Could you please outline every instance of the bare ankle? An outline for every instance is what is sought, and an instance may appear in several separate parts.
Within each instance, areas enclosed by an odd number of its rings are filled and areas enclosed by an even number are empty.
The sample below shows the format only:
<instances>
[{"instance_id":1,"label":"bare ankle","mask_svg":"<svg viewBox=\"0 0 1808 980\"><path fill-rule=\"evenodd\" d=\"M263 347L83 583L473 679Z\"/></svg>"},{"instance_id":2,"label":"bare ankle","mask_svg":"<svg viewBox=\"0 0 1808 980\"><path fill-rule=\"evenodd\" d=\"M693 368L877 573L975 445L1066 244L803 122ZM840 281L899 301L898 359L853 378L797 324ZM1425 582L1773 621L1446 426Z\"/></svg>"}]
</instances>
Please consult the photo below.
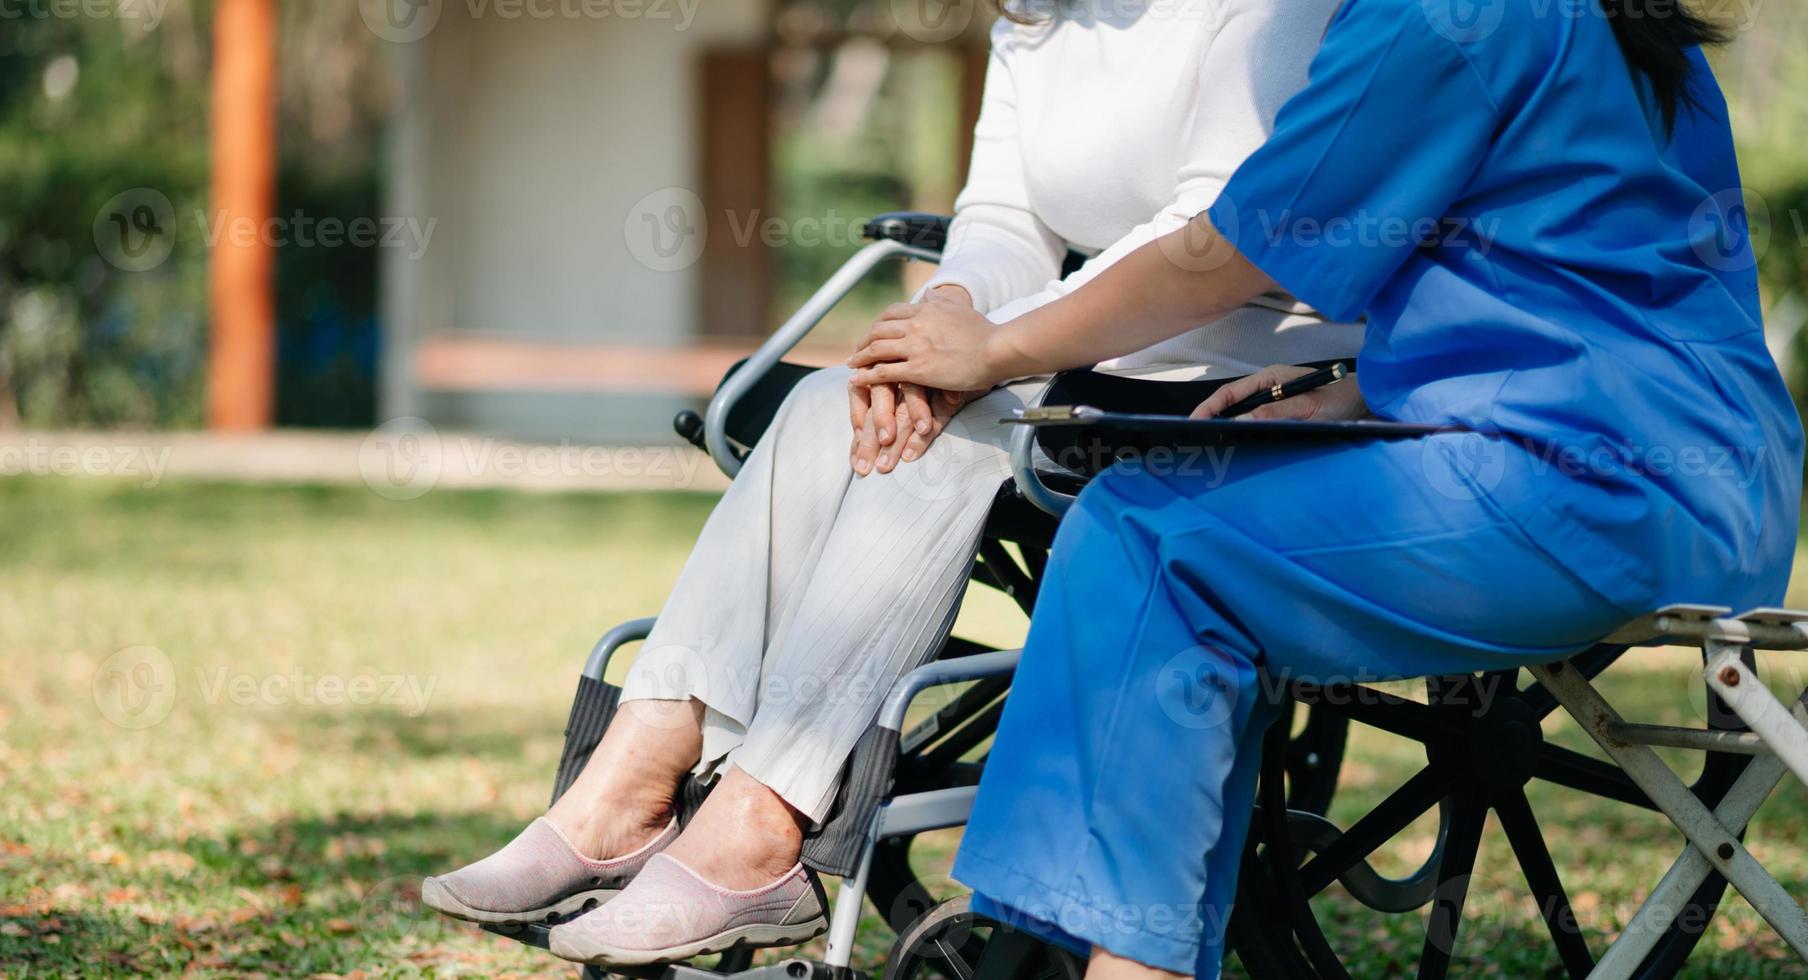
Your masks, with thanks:
<instances>
[{"instance_id":1,"label":"bare ankle","mask_svg":"<svg viewBox=\"0 0 1808 980\"><path fill-rule=\"evenodd\" d=\"M775 792L738 769L730 769L668 853L692 866L699 874L728 888L754 888L785 876L798 862L809 820L785 803Z\"/></svg>"},{"instance_id":2,"label":"bare ankle","mask_svg":"<svg viewBox=\"0 0 1808 980\"><path fill-rule=\"evenodd\" d=\"M671 823L675 810L671 796L661 798L624 794L605 798L599 802L581 801L566 794L549 809L547 817L582 855L595 860L605 860L631 853L655 838Z\"/></svg>"},{"instance_id":3,"label":"bare ankle","mask_svg":"<svg viewBox=\"0 0 1808 980\"><path fill-rule=\"evenodd\" d=\"M686 774L695 766L701 751L701 703L694 701L632 701L623 705L572 786L546 814L583 854L596 860L627 854L650 840L671 823L675 810L674 800Z\"/></svg>"}]
</instances>

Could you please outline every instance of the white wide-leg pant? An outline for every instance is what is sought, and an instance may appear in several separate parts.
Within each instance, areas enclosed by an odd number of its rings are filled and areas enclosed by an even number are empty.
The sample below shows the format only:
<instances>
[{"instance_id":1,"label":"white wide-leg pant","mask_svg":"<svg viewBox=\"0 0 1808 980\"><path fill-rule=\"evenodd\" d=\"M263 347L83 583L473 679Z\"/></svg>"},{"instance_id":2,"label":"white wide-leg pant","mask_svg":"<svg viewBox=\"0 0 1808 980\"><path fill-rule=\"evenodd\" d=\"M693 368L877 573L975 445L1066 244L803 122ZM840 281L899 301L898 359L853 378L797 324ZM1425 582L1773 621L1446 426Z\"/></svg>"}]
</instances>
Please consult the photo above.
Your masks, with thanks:
<instances>
[{"instance_id":1,"label":"white wide-leg pant","mask_svg":"<svg viewBox=\"0 0 1808 980\"><path fill-rule=\"evenodd\" d=\"M962 594L986 515L1009 470L1008 426L998 421L1033 397L1047 382L1034 379L996 390L965 406L921 459L900 465L890 474L856 478L851 468L846 368L814 372L796 387L711 516L624 685L623 700L696 698L707 707L699 776L710 779L730 765L741 768L820 824L832 805L841 769L894 681L920 661L945 630Z\"/></svg>"}]
</instances>

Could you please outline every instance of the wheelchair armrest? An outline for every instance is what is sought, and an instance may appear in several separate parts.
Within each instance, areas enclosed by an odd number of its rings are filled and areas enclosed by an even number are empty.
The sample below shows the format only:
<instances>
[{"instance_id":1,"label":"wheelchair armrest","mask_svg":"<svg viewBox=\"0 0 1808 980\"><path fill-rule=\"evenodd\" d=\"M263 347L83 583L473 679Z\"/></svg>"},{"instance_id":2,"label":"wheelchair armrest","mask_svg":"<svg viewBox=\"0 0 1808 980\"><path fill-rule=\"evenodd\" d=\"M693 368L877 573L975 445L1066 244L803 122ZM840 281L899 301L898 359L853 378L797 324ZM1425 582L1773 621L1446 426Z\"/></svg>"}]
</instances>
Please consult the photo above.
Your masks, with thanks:
<instances>
[{"instance_id":1,"label":"wheelchair armrest","mask_svg":"<svg viewBox=\"0 0 1808 980\"><path fill-rule=\"evenodd\" d=\"M877 215L863 226L863 236L870 241L888 240L938 252L945 248L952 217L924 212L900 211Z\"/></svg>"},{"instance_id":2,"label":"wheelchair armrest","mask_svg":"<svg viewBox=\"0 0 1808 980\"><path fill-rule=\"evenodd\" d=\"M1061 517L1074 502L1077 497L1054 490L1042 481L1034 466L1034 453L1037 432L1034 426L1018 425L1010 435L1009 446L1013 481L1019 494L1039 509L1057 518ZM1029 407L1039 407L1047 394L1046 388Z\"/></svg>"},{"instance_id":3,"label":"wheelchair armrest","mask_svg":"<svg viewBox=\"0 0 1808 980\"><path fill-rule=\"evenodd\" d=\"M931 662L910 672L896 682L887 695L879 714L878 723L880 727L895 733L902 730L905 713L916 696L930 687L1011 674L1015 670L1022 650L1005 650Z\"/></svg>"},{"instance_id":4,"label":"wheelchair armrest","mask_svg":"<svg viewBox=\"0 0 1808 980\"><path fill-rule=\"evenodd\" d=\"M654 627L655 618L649 617L629 621L607 632L593 647L582 672L583 676L599 681L603 679L611 658L616 651L627 644L646 639Z\"/></svg>"}]
</instances>

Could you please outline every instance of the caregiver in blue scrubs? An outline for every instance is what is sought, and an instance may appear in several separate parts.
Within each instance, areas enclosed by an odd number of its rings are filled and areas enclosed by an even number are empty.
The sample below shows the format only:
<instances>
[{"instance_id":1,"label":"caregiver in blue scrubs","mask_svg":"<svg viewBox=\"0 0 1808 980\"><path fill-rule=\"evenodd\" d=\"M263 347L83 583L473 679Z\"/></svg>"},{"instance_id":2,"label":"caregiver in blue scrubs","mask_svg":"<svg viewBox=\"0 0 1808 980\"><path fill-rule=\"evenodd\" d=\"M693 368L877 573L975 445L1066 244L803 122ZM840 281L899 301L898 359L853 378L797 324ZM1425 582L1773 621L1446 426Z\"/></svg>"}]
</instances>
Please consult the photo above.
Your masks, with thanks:
<instances>
[{"instance_id":1,"label":"caregiver in blue scrubs","mask_svg":"<svg viewBox=\"0 0 1808 980\"><path fill-rule=\"evenodd\" d=\"M1369 328L1355 378L1263 409L1268 417L1364 418L1458 425L1474 431L1401 442L1237 447L1225 473L1116 468L1091 483L1061 527L1022 661L955 870L989 913L1092 953L1089 977L1217 976L1267 718L1256 672L1320 681L1406 677L1547 663L1581 649L1635 616L1675 600L1750 608L1782 600L1796 538L1803 442L1796 411L1764 345L1725 106L1698 46L1714 31L1665 0L1608 0L1603 8L1525 0L1348 0L1331 24L1305 90L1281 110L1273 137L1236 172L1210 210L1058 302L996 328L971 312L935 303L894 308L853 360L861 383L909 381L957 391L1094 363L1210 322L1257 296L1281 288L1338 321L1366 314ZM1275 368L1221 391L1198 410L1207 416L1299 369Z\"/></svg>"}]
</instances>

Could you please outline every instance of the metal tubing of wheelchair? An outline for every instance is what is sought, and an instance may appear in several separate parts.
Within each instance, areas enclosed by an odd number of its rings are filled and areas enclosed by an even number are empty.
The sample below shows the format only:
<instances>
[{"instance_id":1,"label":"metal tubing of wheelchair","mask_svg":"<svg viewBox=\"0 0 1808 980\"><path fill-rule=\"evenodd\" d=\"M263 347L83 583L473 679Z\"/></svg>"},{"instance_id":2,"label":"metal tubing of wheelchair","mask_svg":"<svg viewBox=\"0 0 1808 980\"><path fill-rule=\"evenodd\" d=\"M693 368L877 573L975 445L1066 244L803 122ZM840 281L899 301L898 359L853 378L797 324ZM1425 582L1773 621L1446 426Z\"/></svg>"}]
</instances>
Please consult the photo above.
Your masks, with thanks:
<instances>
[{"instance_id":1,"label":"metal tubing of wheelchair","mask_svg":"<svg viewBox=\"0 0 1808 980\"><path fill-rule=\"evenodd\" d=\"M1073 503L1076 498L1050 489L1042 483L1034 468L1034 456L1036 427L1028 425L1019 425L1011 435L1010 444L1011 463L1014 482L1020 493L1036 507L1055 517L1061 517ZM1033 407L1040 407L1042 395L1037 395Z\"/></svg>"},{"instance_id":2,"label":"metal tubing of wheelchair","mask_svg":"<svg viewBox=\"0 0 1808 980\"><path fill-rule=\"evenodd\" d=\"M977 792L977 786L958 786L900 796L888 801L881 809L878 816L877 840L964 825L970 815Z\"/></svg>"},{"instance_id":3,"label":"metal tubing of wheelchair","mask_svg":"<svg viewBox=\"0 0 1808 980\"><path fill-rule=\"evenodd\" d=\"M589 656L582 672L583 676L599 681L603 679L609 662L614 652L629 643L645 639L650 633L656 620L650 617L626 622L609 631L597 642Z\"/></svg>"},{"instance_id":4,"label":"metal tubing of wheelchair","mask_svg":"<svg viewBox=\"0 0 1808 980\"><path fill-rule=\"evenodd\" d=\"M1808 622L1801 621L1801 613L1784 610L1757 609L1731 616L1727 607L1678 604L1657 611L1627 625L1608 637L1606 642L1630 645L1676 644L1682 640L1697 644L1718 641L1767 650L1808 650Z\"/></svg>"},{"instance_id":5,"label":"metal tubing of wheelchair","mask_svg":"<svg viewBox=\"0 0 1808 980\"><path fill-rule=\"evenodd\" d=\"M1014 673L1022 650L1006 650L929 663L910 672L894 684L883 703L878 720L880 727L896 732L902 731L905 715L914 697L930 687Z\"/></svg>"},{"instance_id":6,"label":"metal tubing of wheelchair","mask_svg":"<svg viewBox=\"0 0 1808 980\"><path fill-rule=\"evenodd\" d=\"M1694 846L1686 843L1681 853L1592 971L1589 980L1625 980L1633 975L1713 869L1706 857ZM1774 756L1763 756L1746 767L1713 813L1724 826L1743 830L1786 771L1782 762Z\"/></svg>"},{"instance_id":7,"label":"metal tubing of wheelchair","mask_svg":"<svg viewBox=\"0 0 1808 980\"><path fill-rule=\"evenodd\" d=\"M1734 832L1721 822L1650 746L1621 743L1607 736L1608 725L1624 721L1579 672L1562 664L1531 667L1533 674L1637 785L1650 797L1696 849L1731 883L1802 958L1808 959L1808 914L1753 857Z\"/></svg>"},{"instance_id":8,"label":"metal tubing of wheelchair","mask_svg":"<svg viewBox=\"0 0 1808 980\"><path fill-rule=\"evenodd\" d=\"M1626 743L1685 749L1753 755L1769 754L1769 750L1761 738L1751 732L1716 731L1683 727L1626 723L1608 725L1607 734L1611 737Z\"/></svg>"},{"instance_id":9,"label":"metal tubing of wheelchair","mask_svg":"<svg viewBox=\"0 0 1808 980\"><path fill-rule=\"evenodd\" d=\"M1743 661L1741 648L1729 645L1719 649L1710 656L1704 672L1707 683L1769 749L1782 759L1804 784L1808 784L1808 690L1792 709L1786 706L1765 687L1754 670Z\"/></svg>"},{"instance_id":10,"label":"metal tubing of wheelchair","mask_svg":"<svg viewBox=\"0 0 1808 980\"><path fill-rule=\"evenodd\" d=\"M882 815L876 815L868 843L853 877L843 880L835 900L824 958L825 964L833 969L846 969L850 964L854 940L858 927L862 905L868 888L873 855L877 839L876 831Z\"/></svg>"},{"instance_id":11,"label":"metal tubing of wheelchair","mask_svg":"<svg viewBox=\"0 0 1808 980\"><path fill-rule=\"evenodd\" d=\"M741 463L728 443L726 429L729 412L745 393L793 348L867 275L881 263L894 258L915 258L933 262L939 260L939 252L890 240L882 240L864 247L839 268L823 285L752 354L744 365L724 382L712 399L705 415L705 440L710 453L721 469L731 477L738 473Z\"/></svg>"}]
</instances>

